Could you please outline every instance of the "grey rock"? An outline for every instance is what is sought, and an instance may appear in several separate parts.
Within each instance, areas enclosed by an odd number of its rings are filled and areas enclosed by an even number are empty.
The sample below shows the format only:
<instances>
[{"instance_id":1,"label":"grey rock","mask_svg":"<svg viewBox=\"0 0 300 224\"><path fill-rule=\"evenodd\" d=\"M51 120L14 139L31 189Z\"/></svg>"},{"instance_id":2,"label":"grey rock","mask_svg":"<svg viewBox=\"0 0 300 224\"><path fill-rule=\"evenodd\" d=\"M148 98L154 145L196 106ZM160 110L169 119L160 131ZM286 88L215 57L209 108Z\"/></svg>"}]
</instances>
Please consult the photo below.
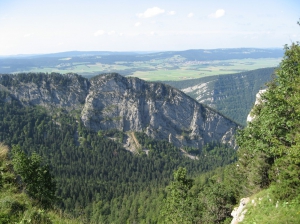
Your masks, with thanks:
<instances>
[{"instance_id":1,"label":"grey rock","mask_svg":"<svg viewBox=\"0 0 300 224\"><path fill-rule=\"evenodd\" d=\"M61 74L52 74L48 75L42 74L36 74L28 73L30 74L9 75L0 75L0 82L2 87L0 89L4 89L10 93L16 98L24 105L38 105L43 106L47 108L63 108L69 111L76 109L80 109L84 104L86 95L88 94L89 85L89 81L80 76L73 74L59 75ZM31 78L26 79L25 75L27 75ZM33 77L37 79L29 80Z\"/></svg>"},{"instance_id":2,"label":"grey rock","mask_svg":"<svg viewBox=\"0 0 300 224\"><path fill-rule=\"evenodd\" d=\"M68 111L77 110L81 110L81 118L86 127L96 131L100 130L117 129L123 131L134 131L145 132L147 135L157 139L163 139L173 143L177 146L187 146L199 148L206 144L214 141L228 144L235 147L234 134L239 126L231 120L223 116L219 113L209 108L204 106L182 92L165 84L150 82L146 82L137 78L126 78L118 74L109 74L96 76L89 80L75 74L62 75L54 74L47 75L43 74L29 74L25 75L0 75L0 89L7 91L15 98L19 100L25 105L39 105L49 108L61 108Z\"/></svg>"},{"instance_id":3,"label":"grey rock","mask_svg":"<svg viewBox=\"0 0 300 224\"><path fill-rule=\"evenodd\" d=\"M116 74L99 76L91 80L91 86L81 116L82 120L86 126L94 130L109 129L115 128L124 131L144 131L147 135L157 139L163 139L173 143L178 146L183 146L200 147L208 143L213 141L225 143L235 146L233 135L238 127L237 124L218 113L204 106L182 92L169 86L159 83L146 82L137 78L126 78Z\"/></svg>"}]
</instances>

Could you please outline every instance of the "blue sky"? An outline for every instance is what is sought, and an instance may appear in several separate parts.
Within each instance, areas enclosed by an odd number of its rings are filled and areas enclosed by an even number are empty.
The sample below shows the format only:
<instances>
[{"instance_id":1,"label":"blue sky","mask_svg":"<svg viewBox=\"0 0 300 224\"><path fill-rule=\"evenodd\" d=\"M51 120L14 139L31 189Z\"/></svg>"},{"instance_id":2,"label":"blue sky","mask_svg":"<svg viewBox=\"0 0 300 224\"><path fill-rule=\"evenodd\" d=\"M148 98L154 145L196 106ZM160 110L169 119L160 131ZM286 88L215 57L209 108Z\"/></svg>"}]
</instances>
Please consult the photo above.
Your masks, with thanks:
<instances>
[{"instance_id":1,"label":"blue sky","mask_svg":"<svg viewBox=\"0 0 300 224\"><path fill-rule=\"evenodd\" d=\"M0 55L30 54L60 52L73 50L90 51L155 51L248 47L267 48L277 47L282 48L284 44L289 44L293 41L300 41L300 26L296 25L300 17L300 0L184 0L153 0L149 1L117 0L104 1L98 0L0 0Z\"/></svg>"}]
</instances>

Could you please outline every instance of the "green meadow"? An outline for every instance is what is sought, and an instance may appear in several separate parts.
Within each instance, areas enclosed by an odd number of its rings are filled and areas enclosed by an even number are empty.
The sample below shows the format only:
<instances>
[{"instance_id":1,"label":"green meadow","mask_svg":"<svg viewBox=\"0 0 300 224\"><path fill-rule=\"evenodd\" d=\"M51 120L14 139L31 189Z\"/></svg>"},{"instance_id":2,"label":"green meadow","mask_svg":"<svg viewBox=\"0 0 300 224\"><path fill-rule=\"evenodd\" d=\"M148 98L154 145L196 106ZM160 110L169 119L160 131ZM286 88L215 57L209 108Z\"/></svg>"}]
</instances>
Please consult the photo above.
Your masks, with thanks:
<instances>
[{"instance_id":1,"label":"green meadow","mask_svg":"<svg viewBox=\"0 0 300 224\"><path fill-rule=\"evenodd\" d=\"M275 67L279 65L281 58L265 58L261 59L241 59L218 61L211 61L204 64L197 64L197 62L191 63L190 65L186 63L181 65L178 69L158 68L153 71L138 71L134 72L132 76L151 81L165 80L176 81L182 80L199 78L207 76L216 75L230 74L262 68L271 67Z\"/></svg>"},{"instance_id":2,"label":"green meadow","mask_svg":"<svg viewBox=\"0 0 300 224\"><path fill-rule=\"evenodd\" d=\"M145 61L140 61L126 62L120 61L108 64L102 63L80 62L73 62L66 60L61 60L61 63L51 67L33 67L28 70L20 72L43 72L47 73L56 72L64 74L67 73L77 73L84 76L92 76L103 73L116 72L126 76L131 76L150 81L167 81L165 80L175 81L199 78L207 76L229 74L252 70L260 68L275 67L279 65L281 58L271 58L249 59L220 60L206 61L198 61L176 60L172 58L168 58L164 59L160 59Z\"/></svg>"}]
</instances>

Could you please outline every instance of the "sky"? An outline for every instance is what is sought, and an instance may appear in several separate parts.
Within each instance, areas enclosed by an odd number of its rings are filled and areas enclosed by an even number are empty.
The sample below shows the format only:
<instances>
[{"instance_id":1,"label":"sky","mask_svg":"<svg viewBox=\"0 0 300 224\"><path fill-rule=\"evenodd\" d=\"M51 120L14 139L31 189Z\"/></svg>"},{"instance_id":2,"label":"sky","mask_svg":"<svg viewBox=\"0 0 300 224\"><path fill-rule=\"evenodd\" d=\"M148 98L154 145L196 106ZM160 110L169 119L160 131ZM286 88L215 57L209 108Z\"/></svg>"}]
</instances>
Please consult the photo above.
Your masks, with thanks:
<instances>
[{"instance_id":1,"label":"sky","mask_svg":"<svg viewBox=\"0 0 300 224\"><path fill-rule=\"evenodd\" d=\"M194 49L238 48L243 47L268 48L281 48L285 45L300 40L300 26L296 24L300 17L300 0L150 0L41 0L0 0L0 55L33 54L40 54L69 51L174 51Z\"/></svg>"}]
</instances>

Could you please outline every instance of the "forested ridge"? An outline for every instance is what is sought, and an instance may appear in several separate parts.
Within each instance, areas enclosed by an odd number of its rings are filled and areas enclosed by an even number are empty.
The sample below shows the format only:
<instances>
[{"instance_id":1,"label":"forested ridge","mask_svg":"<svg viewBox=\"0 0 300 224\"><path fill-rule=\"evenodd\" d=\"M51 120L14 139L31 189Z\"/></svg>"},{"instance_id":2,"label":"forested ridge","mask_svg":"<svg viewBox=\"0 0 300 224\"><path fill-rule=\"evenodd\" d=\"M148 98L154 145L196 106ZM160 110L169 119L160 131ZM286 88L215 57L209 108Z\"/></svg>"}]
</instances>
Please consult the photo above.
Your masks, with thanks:
<instances>
[{"instance_id":1,"label":"forested ridge","mask_svg":"<svg viewBox=\"0 0 300 224\"><path fill-rule=\"evenodd\" d=\"M164 83L180 89L198 101L215 109L231 119L243 125L246 125L246 119L255 101L255 96L258 91L266 88L265 83L269 82L272 78L275 68L263 68L239 73L205 77L197 79L178 81L165 81ZM206 84L203 86L200 84ZM194 90L187 90L192 89Z\"/></svg>"},{"instance_id":2,"label":"forested ridge","mask_svg":"<svg viewBox=\"0 0 300 224\"><path fill-rule=\"evenodd\" d=\"M192 176L232 162L236 160L235 150L221 145L215 148L208 146L201 151L197 151L198 160L192 160L183 156L178 148L165 141L156 141L143 134L135 133L143 147L150 149L147 156L144 152L137 156L126 150L116 141L112 141L108 137L113 136L121 141L122 133L116 130L96 132L86 129L78 117L72 116L59 108L50 114L42 107L24 107L16 100L10 97L7 92L2 91L0 102L0 141L12 148L17 144L28 156L35 152L51 165L52 171L56 181L56 196L61 199L54 205L63 211L70 213L75 217L82 217L95 223L123 223L127 220L137 221L148 220L153 223L157 222L159 211L153 212L153 208L149 205L139 202L138 207L135 203L148 191L149 204L156 200L154 195L164 195L162 190L169 182L173 172L180 167L186 167ZM159 207L161 201L156 204Z\"/></svg>"}]
</instances>

